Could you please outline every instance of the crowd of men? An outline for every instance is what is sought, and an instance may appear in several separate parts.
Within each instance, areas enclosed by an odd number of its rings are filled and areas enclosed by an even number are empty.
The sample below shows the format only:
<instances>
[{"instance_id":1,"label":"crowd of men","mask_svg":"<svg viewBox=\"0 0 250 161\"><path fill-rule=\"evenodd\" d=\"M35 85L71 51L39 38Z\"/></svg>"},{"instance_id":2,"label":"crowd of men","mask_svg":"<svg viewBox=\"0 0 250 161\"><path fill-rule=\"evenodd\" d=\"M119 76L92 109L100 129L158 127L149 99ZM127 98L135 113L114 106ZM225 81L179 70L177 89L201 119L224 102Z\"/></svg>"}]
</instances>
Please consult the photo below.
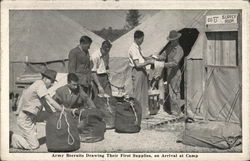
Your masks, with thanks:
<instances>
[{"instance_id":1,"label":"crowd of men","mask_svg":"<svg viewBox=\"0 0 250 161\"><path fill-rule=\"evenodd\" d=\"M52 98L46 90L51 87L56 80L57 71L48 69L41 73L42 75L42 79L36 81L24 91L19 101L18 110L17 124L20 130L20 134L17 134L10 131L10 146L14 148L25 149L37 149L39 146L37 135L36 122L37 113L45 106L46 111L53 112L65 110L76 116L80 108L95 108L95 105L92 100L98 95L102 95L106 94L112 97L111 85L109 79L109 52L112 46L111 42L107 40L103 42L99 50L94 53L89 53L89 49L93 40L87 36L81 36L79 45L71 50L69 53L69 59L67 80L67 84L57 89L55 94ZM180 90L178 87L180 83L179 77L181 77L180 71L178 64L183 55L183 51L178 42L181 34L172 30L167 38L171 43L170 47L161 55L154 58L152 56L148 57L145 57L140 46L143 42L144 38L144 32L137 30L134 34L134 41L128 51L128 57L132 70L133 95L129 96L136 99L140 102L142 109L142 118L148 118L149 114L148 95L148 75L145 67L152 64L156 61L163 61L168 60L164 65L164 67L168 68L177 73L168 83L170 87L177 86L174 91L169 90L171 94L170 96L174 107L180 97Z\"/></svg>"}]
</instances>

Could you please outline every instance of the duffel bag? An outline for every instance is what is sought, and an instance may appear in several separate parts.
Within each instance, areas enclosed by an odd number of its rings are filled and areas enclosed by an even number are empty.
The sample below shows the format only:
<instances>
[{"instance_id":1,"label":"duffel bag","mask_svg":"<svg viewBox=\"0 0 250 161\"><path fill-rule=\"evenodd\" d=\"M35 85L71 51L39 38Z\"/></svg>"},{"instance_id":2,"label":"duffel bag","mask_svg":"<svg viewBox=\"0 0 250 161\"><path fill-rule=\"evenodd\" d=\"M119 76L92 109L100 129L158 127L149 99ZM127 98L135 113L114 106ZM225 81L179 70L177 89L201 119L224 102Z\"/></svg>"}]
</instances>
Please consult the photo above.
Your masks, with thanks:
<instances>
[{"instance_id":1,"label":"duffel bag","mask_svg":"<svg viewBox=\"0 0 250 161\"><path fill-rule=\"evenodd\" d=\"M117 100L113 97L112 96L110 97L106 97L104 96L102 97L98 95L93 101L96 106L96 108L103 112L104 116L104 120L106 124L106 128L109 129L115 128L114 127L115 113L115 109Z\"/></svg>"},{"instance_id":2,"label":"duffel bag","mask_svg":"<svg viewBox=\"0 0 250 161\"><path fill-rule=\"evenodd\" d=\"M241 132L241 128L239 124L235 124L227 122L207 121L209 122L204 122L186 123L185 128L185 130L182 137L182 140L179 140L184 144L194 146L223 149L229 149L240 144L241 142L241 136L242 136Z\"/></svg>"},{"instance_id":3,"label":"duffel bag","mask_svg":"<svg viewBox=\"0 0 250 161\"><path fill-rule=\"evenodd\" d=\"M79 149L80 147L80 140L78 131L77 126L77 122L70 113L64 111L64 107L61 112L56 112L49 117L46 124L46 145L49 152L71 152Z\"/></svg>"},{"instance_id":4,"label":"duffel bag","mask_svg":"<svg viewBox=\"0 0 250 161\"><path fill-rule=\"evenodd\" d=\"M131 98L129 99L124 99L121 101L117 102L116 112L115 123L115 131L118 133L135 133L139 132L141 128L140 125L141 125L142 111L140 104L137 100Z\"/></svg>"},{"instance_id":5,"label":"duffel bag","mask_svg":"<svg viewBox=\"0 0 250 161\"><path fill-rule=\"evenodd\" d=\"M80 142L91 143L100 141L104 139L104 134L106 130L106 125L103 119L103 113L99 110L95 108L91 109L82 109L80 112L78 123L78 129L80 136Z\"/></svg>"}]
</instances>

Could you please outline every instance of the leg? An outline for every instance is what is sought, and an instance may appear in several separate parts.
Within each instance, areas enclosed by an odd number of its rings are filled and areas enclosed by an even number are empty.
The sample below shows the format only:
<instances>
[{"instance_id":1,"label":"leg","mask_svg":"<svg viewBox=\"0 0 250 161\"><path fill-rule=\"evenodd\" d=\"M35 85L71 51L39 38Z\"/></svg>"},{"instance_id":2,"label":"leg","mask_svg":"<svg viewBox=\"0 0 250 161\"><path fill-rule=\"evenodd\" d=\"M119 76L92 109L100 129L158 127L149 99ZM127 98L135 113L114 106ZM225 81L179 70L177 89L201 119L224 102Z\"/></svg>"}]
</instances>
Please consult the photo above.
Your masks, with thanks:
<instances>
[{"instance_id":1,"label":"leg","mask_svg":"<svg viewBox=\"0 0 250 161\"><path fill-rule=\"evenodd\" d=\"M145 115L144 119L145 117L149 117L148 116L150 112L149 113L149 109L148 98L149 100L148 91L149 86L148 83L148 79L146 71L144 72L142 72L141 81L141 97L142 103L141 103L144 110Z\"/></svg>"},{"instance_id":2,"label":"leg","mask_svg":"<svg viewBox=\"0 0 250 161\"><path fill-rule=\"evenodd\" d=\"M109 75L105 74L100 76L99 74L98 77L99 81L105 92L107 94L111 96L112 96L112 94L111 85L109 81L108 76Z\"/></svg>"},{"instance_id":3,"label":"leg","mask_svg":"<svg viewBox=\"0 0 250 161\"><path fill-rule=\"evenodd\" d=\"M181 106L185 103L183 102L185 101L181 100L180 87L181 77L181 73L179 69L176 74L172 79L170 83L169 92L170 92L171 106L171 111L178 115L181 111Z\"/></svg>"},{"instance_id":4,"label":"leg","mask_svg":"<svg viewBox=\"0 0 250 161\"><path fill-rule=\"evenodd\" d=\"M22 111L21 111L17 119L17 123L19 128L20 128L21 135L13 134L12 137L12 144L11 142L12 147L22 149L33 150L38 148L39 147L39 143L37 137L37 133L34 116L30 115L28 115Z\"/></svg>"},{"instance_id":5,"label":"leg","mask_svg":"<svg viewBox=\"0 0 250 161\"><path fill-rule=\"evenodd\" d=\"M135 69L133 69L132 73L133 91L133 97L138 100L141 105L142 109L142 117L145 118L147 114L148 110L148 85L147 81L144 81L148 78L146 77L145 79L145 75L142 71L138 71Z\"/></svg>"}]
</instances>

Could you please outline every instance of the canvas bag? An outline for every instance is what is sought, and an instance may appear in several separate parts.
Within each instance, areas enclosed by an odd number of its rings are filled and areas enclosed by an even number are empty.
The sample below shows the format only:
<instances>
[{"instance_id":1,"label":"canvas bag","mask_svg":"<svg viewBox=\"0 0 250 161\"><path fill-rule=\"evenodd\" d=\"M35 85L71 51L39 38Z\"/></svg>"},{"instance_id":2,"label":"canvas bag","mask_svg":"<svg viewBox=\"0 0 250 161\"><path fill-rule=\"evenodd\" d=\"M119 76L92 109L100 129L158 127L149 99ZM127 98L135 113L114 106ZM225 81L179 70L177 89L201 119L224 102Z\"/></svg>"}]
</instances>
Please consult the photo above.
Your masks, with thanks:
<instances>
[{"instance_id":1,"label":"canvas bag","mask_svg":"<svg viewBox=\"0 0 250 161\"><path fill-rule=\"evenodd\" d=\"M56 112L49 117L46 124L46 145L49 152L70 152L78 150L80 147L80 140L78 131L77 126L77 122L70 113L64 111L64 106L62 112Z\"/></svg>"},{"instance_id":2,"label":"canvas bag","mask_svg":"<svg viewBox=\"0 0 250 161\"><path fill-rule=\"evenodd\" d=\"M110 129L114 128L115 116L115 111L117 100L113 97L106 97L104 96L102 97L98 95L93 101L96 106L96 108L103 112L104 116L104 120L106 124L106 128L109 129Z\"/></svg>"},{"instance_id":3,"label":"canvas bag","mask_svg":"<svg viewBox=\"0 0 250 161\"><path fill-rule=\"evenodd\" d=\"M133 99L125 99L125 97L122 101L118 102L117 102L115 122L115 131L119 133L134 133L139 132L141 128L140 125L141 125L142 111L140 104L137 100Z\"/></svg>"},{"instance_id":4,"label":"canvas bag","mask_svg":"<svg viewBox=\"0 0 250 161\"><path fill-rule=\"evenodd\" d=\"M78 125L77 125L80 136L80 141L82 142L91 143L100 141L104 139L104 134L106 130L106 125L103 119L103 113L99 110L95 108L91 109L82 109L80 112L78 123Z\"/></svg>"},{"instance_id":5,"label":"canvas bag","mask_svg":"<svg viewBox=\"0 0 250 161\"><path fill-rule=\"evenodd\" d=\"M185 130L183 134L181 142L184 144L194 146L223 149L229 149L241 143L241 136L242 136L241 132L241 128L239 124L235 124L227 122L226 122L207 121L209 122L203 122L187 123L185 127Z\"/></svg>"}]
</instances>

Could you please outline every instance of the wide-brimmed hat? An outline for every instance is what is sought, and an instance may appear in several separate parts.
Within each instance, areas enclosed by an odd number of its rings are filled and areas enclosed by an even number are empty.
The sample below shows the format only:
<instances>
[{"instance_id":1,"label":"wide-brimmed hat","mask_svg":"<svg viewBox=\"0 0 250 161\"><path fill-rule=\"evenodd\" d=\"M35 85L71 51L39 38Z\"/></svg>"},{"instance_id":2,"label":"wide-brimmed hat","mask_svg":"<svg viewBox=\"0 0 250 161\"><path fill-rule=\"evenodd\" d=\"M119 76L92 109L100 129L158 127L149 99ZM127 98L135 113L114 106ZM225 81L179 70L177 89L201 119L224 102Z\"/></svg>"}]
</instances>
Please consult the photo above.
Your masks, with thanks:
<instances>
[{"instance_id":1,"label":"wide-brimmed hat","mask_svg":"<svg viewBox=\"0 0 250 161\"><path fill-rule=\"evenodd\" d=\"M177 30L172 30L171 32L170 30L169 37L168 35L167 40L171 41L174 40L175 40L181 37L182 34L176 31Z\"/></svg>"},{"instance_id":2,"label":"wide-brimmed hat","mask_svg":"<svg viewBox=\"0 0 250 161\"><path fill-rule=\"evenodd\" d=\"M56 81L56 78L57 72L53 70L47 69L45 71L41 73L41 75L47 78L48 78L53 81Z\"/></svg>"}]
</instances>

